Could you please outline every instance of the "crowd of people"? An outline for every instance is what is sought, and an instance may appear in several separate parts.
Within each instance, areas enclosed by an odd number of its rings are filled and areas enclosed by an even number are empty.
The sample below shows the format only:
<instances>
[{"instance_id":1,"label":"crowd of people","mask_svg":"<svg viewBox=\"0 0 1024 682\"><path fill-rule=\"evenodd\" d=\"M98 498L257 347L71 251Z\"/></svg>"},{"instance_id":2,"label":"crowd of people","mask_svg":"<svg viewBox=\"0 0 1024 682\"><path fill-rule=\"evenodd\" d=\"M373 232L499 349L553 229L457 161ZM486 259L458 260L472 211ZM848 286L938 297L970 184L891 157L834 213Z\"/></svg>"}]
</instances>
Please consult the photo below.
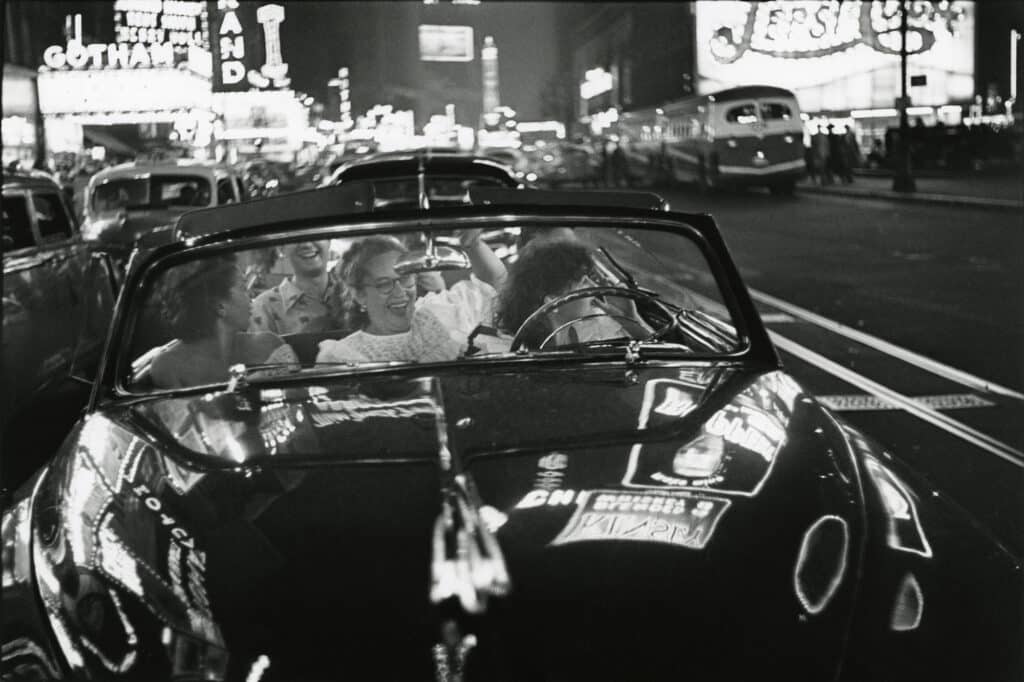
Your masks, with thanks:
<instances>
[{"instance_id":1,"label":"crowd of people","mask_svg":"<svg viewBox=\"0 0 1024 682\"><path fill-rule=\"evenodd\" d=\"M853 183L853 169L861 164L861 152L854 132L848 124L841 134L832 123L825 126L819 125L817 132L811 136L810 146L806 148L805 159L809 180L822 186L834 184L837 180L843 184Z\"/></svg>"},{"instance_id":2,"label":"crowd of people","mask_svg":"<svg viewBox=\"0 0 1024 682\"><path fill-rule=\"evenodd\" d=\"M513 336L539 307L555 303L532 320L522 340L531 348L627 336L636 331L651 331L630 303L620 307L587 295L561 304L558 297L593 286L591 252L567 227L522 234L518 256L507 269L475 228L455 232L472 268L469 275L448 283L437 270L410 274L395 267L410 254L410 245L392 236L369 236L352 244L333 267L328 268L329 242L292 243L281 250L293 273L253 297L252 264L247 269L237 255L206 259L170 270L161 294L163 323L177 340L163 347L152 360L151 375L155 387L167 388L226 381L229 366L239 363L273 372L299 364L298 356L285 340L293 333L332 333L319 342L315 363L429 362L450 361L468 353L474 334L485 328L496 340L487 350L508 350Z\"/></svg>"}]
</instances>

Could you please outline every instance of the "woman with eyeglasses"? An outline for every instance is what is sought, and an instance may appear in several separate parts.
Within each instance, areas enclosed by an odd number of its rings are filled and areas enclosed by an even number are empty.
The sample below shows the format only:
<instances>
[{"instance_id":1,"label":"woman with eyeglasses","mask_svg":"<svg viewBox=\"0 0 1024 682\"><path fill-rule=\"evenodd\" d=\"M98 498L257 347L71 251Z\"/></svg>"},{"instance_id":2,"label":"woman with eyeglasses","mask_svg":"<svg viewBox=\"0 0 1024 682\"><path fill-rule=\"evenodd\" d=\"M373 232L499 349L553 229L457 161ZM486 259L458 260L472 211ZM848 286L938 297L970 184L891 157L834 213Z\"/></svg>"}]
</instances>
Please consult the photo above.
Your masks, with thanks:
<instances>
[{"instance_id":1,"label":"woman with eyeglasses","mask_svg":"<svg viewBox=\"0 0 1024 682\"><path fill-rule=\"evenodd\" d=\"M450 288L418 295L416 274L397 275L394 264L409 251L396 238L385 236L368 237L353 245L347 254L344 277L351 306L347 306L347 325L358 330L341 339L321 342L316 362L378 362L382 361L427 362L453 360L466 350L468 337L477 326L490 323L493 316L493 303L505 276L504 265L480 237L482 230L461 230L460 242L469 257L473 274L469 279L459 281Z\"/></svg>"}]
</instances>

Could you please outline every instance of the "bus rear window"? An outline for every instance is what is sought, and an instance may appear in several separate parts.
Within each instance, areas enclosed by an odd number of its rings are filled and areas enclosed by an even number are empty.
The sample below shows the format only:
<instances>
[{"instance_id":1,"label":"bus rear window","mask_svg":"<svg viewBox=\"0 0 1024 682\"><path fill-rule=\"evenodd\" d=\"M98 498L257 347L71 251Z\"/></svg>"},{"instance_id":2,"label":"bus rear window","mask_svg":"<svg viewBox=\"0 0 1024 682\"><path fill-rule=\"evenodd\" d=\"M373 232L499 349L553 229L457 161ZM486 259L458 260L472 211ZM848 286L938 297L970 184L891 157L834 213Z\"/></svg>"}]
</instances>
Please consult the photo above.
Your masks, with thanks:
<instances>
[{"instance_id":1,"label":"bus rear window","mask_svg":"<svg viewBox=\"0 0 1024 682\"><path fill-rule=\"evenodd\" d=\"M731 108L727 111L725 118L727 122L743 124L752 124L758 121L756 104L749 103Z\"/></svg>"},{"instance_id":2,"label":"bus rear window","mask_svg":"<svg viewBox=\"0 0 1024 682\"><path fill-rule=\"evenodd\" d=\"M762 102L760 111L762 120L766 121L777 120L790 120L792 117L792 111L790 107L784 103L772 102Z\"/></svg>"}]
</instances>

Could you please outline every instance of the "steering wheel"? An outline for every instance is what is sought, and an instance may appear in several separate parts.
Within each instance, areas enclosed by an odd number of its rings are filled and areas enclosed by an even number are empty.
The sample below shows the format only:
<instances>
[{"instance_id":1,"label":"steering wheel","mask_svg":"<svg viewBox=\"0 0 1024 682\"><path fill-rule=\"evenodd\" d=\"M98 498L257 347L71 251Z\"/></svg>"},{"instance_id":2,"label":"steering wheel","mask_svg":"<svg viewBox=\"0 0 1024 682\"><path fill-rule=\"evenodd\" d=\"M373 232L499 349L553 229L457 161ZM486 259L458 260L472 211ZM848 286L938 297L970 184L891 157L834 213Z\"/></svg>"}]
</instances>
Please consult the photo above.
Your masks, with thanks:
<instances>
[{"instance_id":1,"label":"steering wheel","mask_svg":"<svg viewBox=\"0 0 1024 682\"><path fill-rule=\"evenodd\" d=\"M514 352L522 347L526 330L544 318L552 310L572 301L587 297L608 296L613 296L635 300L657 301L660 297L656 292L642 289L632 289L610 286L597 286L578 289L567 293L543 304L527 317L517 330L510 345L510 352ZM544 347L554 336L559 330L596 316L588 313L563 324L545 338L539 349ZM669 325L653 333L648 339L659 338L675 324L675 318ZM624 316L609 315L613 318L632 320Z\"/></svg>"}]
</instances>

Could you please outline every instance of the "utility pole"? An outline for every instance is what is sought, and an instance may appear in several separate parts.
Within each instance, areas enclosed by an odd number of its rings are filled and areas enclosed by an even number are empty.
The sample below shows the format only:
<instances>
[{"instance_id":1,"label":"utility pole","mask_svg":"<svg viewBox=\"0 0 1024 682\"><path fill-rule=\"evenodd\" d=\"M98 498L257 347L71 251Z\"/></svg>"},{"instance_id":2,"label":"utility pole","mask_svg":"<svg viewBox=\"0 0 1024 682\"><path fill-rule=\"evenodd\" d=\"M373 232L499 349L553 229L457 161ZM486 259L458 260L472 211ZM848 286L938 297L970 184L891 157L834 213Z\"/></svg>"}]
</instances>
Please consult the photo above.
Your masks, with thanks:
<instances>
[{"instance_id":1,"label":"utility pole","mask_svg":"<svg viewBox=\"0 0 1024 682\"><path fill-rule=\"evenodd\" d=\"M911 163L909 135L910 131L907 112L908 101L907 74L908 69L907 40L907 13L906 0L900 0L900 23L901 97L899 103L900 129L900 159L894 173L892 190L902 192L915 192L916 184L911 174Z\"/></svg>"}]
</instances>

